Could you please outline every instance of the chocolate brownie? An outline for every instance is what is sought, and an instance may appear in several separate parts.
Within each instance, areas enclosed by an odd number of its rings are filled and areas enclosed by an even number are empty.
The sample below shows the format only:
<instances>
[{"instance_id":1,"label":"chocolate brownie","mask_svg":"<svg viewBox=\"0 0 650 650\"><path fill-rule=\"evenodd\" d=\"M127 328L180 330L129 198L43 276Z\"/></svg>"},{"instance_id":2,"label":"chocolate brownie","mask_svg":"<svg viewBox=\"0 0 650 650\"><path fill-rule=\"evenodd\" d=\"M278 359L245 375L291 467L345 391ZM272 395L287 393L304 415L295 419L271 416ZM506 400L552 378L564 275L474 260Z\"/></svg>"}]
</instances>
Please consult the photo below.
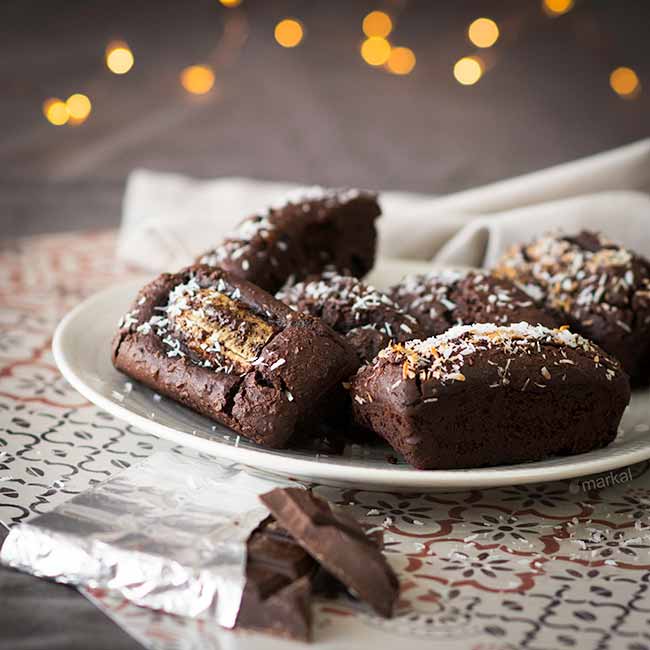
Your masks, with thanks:
<instances>
[{"instance_id":1,"label":"chocolate brownie","mask_svg":"<svg viewBox=\"0 0 650 650\"><path fill-rule=\"evenodd\" d=\"M270 207L265 214L255 215L245 219L221 245L201 256L200 262L220 267L273 293L280 289L289 279L300 280L311 274L320 273L328 264L350 275L361 277L371 269L374 263L376 240L375 220L381 213L375 194L354 189L337 190L314 187L297 191L287 196L282 204Z\"/></svg>"},{"instance_id":2,"label":"chocolate brownie","mask_svg":"<svg viewBox=\"0 0 650 650\"><path fill-rule=\"evenodd\" d=\"M380 353L373 364L363 367L352 381L352 392L355 415L359 422L377 432L412 465L420 469L468 468L540 460L549 456L577 454L607 445L615 438L619 422L630 397L629 380L618 362L590 341L563 328L555 329L519 323L507 326L480 324L453 327L442 334L425 340L393 345Z\"/></svg>"},{"instance_id":3,"label":"chocolate brownie","mask_svg":"<svg viewBox=\"0 0 650 650\"><path fill-rule=\"evenodd\" d=\"M329 270L318 276L312 276L277 293L276 298L293 308L320 318L337 332L343 335L357 352L360 362L364 363L373 359L377 353L392 341L402 342L416 338L420 338L424 335L416 319L407 313L383 293L354 277L340 275L335 271Z\"/></svg>"},{"instance_id":4,"label":"chocolate brownie","mask_svg":"<svg viewBox=\"0 0 650 650\"><path fill-rule=\"evenodd\" d=\"M417 319L426 336L439 335L454 325L482 323L506 324L521 321L553 327L559 325L554 317L542 309L524 292L507 279L500 279L486 272L472 271L458 271L444 269L422 274L409 275L390 289L389 295L399 305Z\"/></svg>"},{"instance_id":5,"label":"chocolate brownie","mask_svg":"<svg viewBox=\"0 0 650 650\"><path fill-rule=\"evenodd\" d=\"M596 342L609 353L618 358L629 375L633 386L650 384L650 261L608 240L599 234L583 231L576 236L546 235L526 245L513 246L499 261L493 272L515 282L534 298L541 300L574 330Z\"/></svg>"},{"instance_id":6,"label":"chocolate brownie","mask_svg":"<svg viewBox=\"0 0 650 650\"><path fill-rule=\"evenodd\" d=\"M284 447L299 422L306 418L313 405L357 368L355 353L345 340L318 319L292 310L263 290L220 269L197 264L174 274L163 274L142 289L132 308L123 318L112 346L112 357L115 367L152 388L229 427L247 438L270 447Z\"/></svg>"}]
</instances>

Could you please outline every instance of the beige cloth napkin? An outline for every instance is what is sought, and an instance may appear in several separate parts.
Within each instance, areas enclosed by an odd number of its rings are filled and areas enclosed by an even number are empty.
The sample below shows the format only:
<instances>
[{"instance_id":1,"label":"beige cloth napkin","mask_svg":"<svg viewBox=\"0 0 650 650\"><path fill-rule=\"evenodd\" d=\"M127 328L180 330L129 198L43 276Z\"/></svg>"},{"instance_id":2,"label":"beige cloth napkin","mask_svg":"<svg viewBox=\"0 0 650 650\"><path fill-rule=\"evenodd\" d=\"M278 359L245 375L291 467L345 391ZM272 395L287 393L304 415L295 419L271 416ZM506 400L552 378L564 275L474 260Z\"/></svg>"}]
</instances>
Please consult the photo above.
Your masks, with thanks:
<instances>
[{"instance_id":1,"label":"beige cloth napkin","mask_svg":"<svg viewBox=\"0 0 650 650\"><path fill-rule=\"evenodd\" d=\"M582 228L595 229L645 255L650 255L650 138L618 149L483 187L440 197L429 195L387 191L380 194L383 216L379 223L379 254L387 257L430 260L436 264L490 266L507 246L553 229L574 232ZM283 194L298 187L294 184L268 182L239 178L197 180L174 174L137 170L129 176L123 210L123 219L118 241L118 256L131 264L151 270L172 270L191 262L197 254L215 244L243 218L282 198Z\"/></svg>"}]
</instances>

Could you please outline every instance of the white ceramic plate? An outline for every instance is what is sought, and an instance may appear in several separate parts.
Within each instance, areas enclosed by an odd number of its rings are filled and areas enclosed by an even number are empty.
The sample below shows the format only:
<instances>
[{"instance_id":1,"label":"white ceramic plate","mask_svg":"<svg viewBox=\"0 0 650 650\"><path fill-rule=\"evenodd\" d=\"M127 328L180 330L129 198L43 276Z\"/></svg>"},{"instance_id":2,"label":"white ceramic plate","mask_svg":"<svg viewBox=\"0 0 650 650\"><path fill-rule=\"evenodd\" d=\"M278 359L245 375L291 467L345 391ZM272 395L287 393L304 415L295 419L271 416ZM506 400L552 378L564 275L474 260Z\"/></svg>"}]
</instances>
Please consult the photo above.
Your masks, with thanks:
<instances>
[{"instance_id":1,"label":"white ceramic plate","mask_svg":"<svg viewBox=\"0 0 650 650\"><path fill-rule=\"evenodd\" d=\"M650 391L636 392L622 422L621 435L607 448L575 456L550 459L540 462L498 467L462 470L416 470L403 463L390 464L386 459L389 448L353 447L340 456L331 456L293 449L269 450L249 442L227 429L166 398L155 400L152 391L134 381L132 391L124 390L128 378L114 369L110 361L109 344L121 315L126 312L144 280L140 279L104 291L88 299L67 315L56 330L53 345L54 356L63 375L82 395L108 412L149 433L212 455L242 463L255 471L332 485L399 491L433 491L498 486L572 478L619 468L650 458ZM369 281L381 288L399 280L404 273L429 269L429 265L396 263L385 259L378 264Z\"/></svg>"}]
</instances>

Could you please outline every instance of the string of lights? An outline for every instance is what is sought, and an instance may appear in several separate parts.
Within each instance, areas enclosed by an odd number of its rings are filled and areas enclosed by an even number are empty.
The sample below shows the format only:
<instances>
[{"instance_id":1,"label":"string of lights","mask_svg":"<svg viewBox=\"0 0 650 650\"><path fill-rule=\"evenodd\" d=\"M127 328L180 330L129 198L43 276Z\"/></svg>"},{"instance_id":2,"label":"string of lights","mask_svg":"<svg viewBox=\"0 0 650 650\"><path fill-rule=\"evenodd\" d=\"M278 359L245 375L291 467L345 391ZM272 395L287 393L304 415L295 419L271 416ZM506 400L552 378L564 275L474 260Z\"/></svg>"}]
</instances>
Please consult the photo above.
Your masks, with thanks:
<instances>
[{"instance_id":1,"label":"string of lights","mask_svg":"<svg viewBox=\"0 0 650 650\"><path fill-rule=\"evenodd\" d=\"M416 54L409 46L393 43L396 16L381 10L373 10L363 17L361 24L362 39L359 48L360 56L367 65L397 76L405 76L412 73L417 63ZM479 51L462 56L454 64L450 74L462 86L472 86L479 82L492 65L488 65L489 58L483 53L497 45L501 38L501 29L494 18L482 16L476 18L468 25L466 33L468 42ZM65 100L52 96L43 102L42 111L47 121L54 126L76 126L85 122L92 113L92 101L87 95L77 91ZM180 86L190 95L205 95L214 89L216 80L215 65L208 63L198 63L183 68L179 75ZM635 99L640 95L642 87L641 81L636 71L632 67L621 66L612 70L609 76L610 89L623 99ZM106 47L104 57L105 64L109 71L117 76L129 74L135 64L135 57L129 45L123 41L110 41ZM296 48L302 44L306 36L306 28L302 21L293 15L281 19L275 24L273 34L276 43L283 48ZM575 0L541 0L541 14L549 18L558 18L575 8ZM237 11L245 0L218 0L224 8ZM215 50L221 54L228 50L235 51L241 47L243 41L237 45ZM239 33L235 40L246 30L241 21L235 31ZM224 32L227 37L228 22Z\"/></svg>"}]
</instances>

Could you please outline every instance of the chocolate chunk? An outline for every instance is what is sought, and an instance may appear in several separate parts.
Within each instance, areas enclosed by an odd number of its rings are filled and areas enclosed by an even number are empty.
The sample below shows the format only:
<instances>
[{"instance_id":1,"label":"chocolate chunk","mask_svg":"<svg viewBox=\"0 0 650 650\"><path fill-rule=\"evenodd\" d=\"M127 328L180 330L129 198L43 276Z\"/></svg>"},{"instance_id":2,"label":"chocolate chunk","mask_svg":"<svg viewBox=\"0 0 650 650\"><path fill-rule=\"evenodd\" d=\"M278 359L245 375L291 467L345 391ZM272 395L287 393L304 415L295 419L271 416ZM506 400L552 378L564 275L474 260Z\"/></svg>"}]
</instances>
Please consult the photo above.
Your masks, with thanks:
<instances>
[{"instance_id":1,"label":"chocolate chunk","mask_svg":"<svg viewBox=\"0 0 650 650\"><path fill-rule=\"evenodd\" d=\"M416 338L422 338L424 334L415 318L407 313L385 294L351 276L343 276L331 269L318 276L310 276L303 282L297 283L278 292L276 297L291 307L318 317L340 334L344 335L358 354L360 363L370 362L377 353L392 341L402 342Z\"/></svg>"},{"instance_id":2,"label":"chocolate chunk","mask_svg":"<svg viewBox=\"0 0 650 650\"><path fill-rule=\"evenodd\" d=\"M253 568L247 575L247 582L242 596L242 600L236 623L235 629L248 630L308 642L311 638L311 577L306 575L292 582L272 572Z\"/></svg>"},{"instance_id":3,"label":"chocolate chunk","mask_svg":"<svg viewBox=\"0 0 650 650\"><path fill-rule=\"evenodd\" d=\"M355 416L361 425L371 428L380 435L411 464L419 469L453 469L536 461L550 456L582 453L607 445L615 438L621 417L630 399L629 381L618 362L593 343L566 329L552 329L521 323L508 326L481 324L454 327L441 335L424 340L394 345L381 352L373 363L362 368L353 379L352 391Z\"/></svg>"},{"instance_id":4,"label":"chocolate chunk","mask_svg":"<svg viewBox=\"0 0 650 650\"><path fill-rule=\"evenodd\" d=\"M318 565L315 559L270 515L260 525L249 538L247 545L246 585L235 625L235 629L256 631L296 640L309 641L311 637L311 619L310 602L313 595L329 598L333 598L346 591L345 586L330 573ZM368 533L368 539L379 551L383 543L383 535L375 528Z\"/></svg>"},{"instance_id":5,"label":"chocolate chunk","mask_svg":"<svg viewBox=\"0 0 650 650\"><path fill-rule=\"evenodd\" d=\"M272 447L283 447L300 423L305 421L313 406L357 369L355 354L345 340L316 318L295 312L259 288L220 269L197 265L173 274L163 274L142 289L131 309L125 316L113 342L112 357L115 367L152 388L229 427L253 441Z\"/></svg>"},{"instance_id":6,"label":"chocolate chunk","mask_svg":"<svg viewBox=\"0 0 650 650\"><path fill-rule=\"evenodd\" d=\"M251 536L247 545L247 559L249 568L264 568L290 579L296 579L308 573L315 568L315 561L294 539L291 535L274 520L269 516Z\"/></svg>"},{"instance_id":7,"label":"chocolate chunk","mask_svg":"<svg viewBox=\"0 0 650 650\"><path fill-rule=\"evenodd\" d=\"M445 269L407 276L390 290L389 295L403 309L416 318L426 337L440 334L455 325L467 325L475 323L492 323L500 325L522 321L552 327L559 325L553 315L545 311L528 295L509 280L497 277L488 273L475 271L458 271Z\"/></svg>"},{"instance_id":8,"label":"chocolate chunk","mask_svg":"<svg viewBox=\"0 0 650 650\"><path fill-rule=\"evenodd\" d=\"M495 274L515 282L534 298L543 301L547 309L554 311L559 319L584 336L594 341L619 360L630 377L633 387L650 384L650 261L596 233L583 231L574 236L546 235L528 244L514 246L503 256L494 269Z\"/></svg>"},{"instance_id":9,"label":"chocolate chunk","mask_svg":"<svg viewBox=\"0 0 650 650\"><path fill-rule=\"evenodd\" d=\"M369 538L357 521L343 513L334 511L327 502L300 488L277 488L259 497L277 520L317 562L346 586L352 595L367 603L379 614L386 617L392 616L399 591L399 585L395 574L376 544Z\"/></svg>"},{"instance_id":10,"label":"chocolate chunk","mask_svg":"<svg viewBox=\"0 0 650 650\"><path fill-rule=\"evenodd\" d=\"M247 546L246 582L235 628L261 632L295 640L309 641L311 637L311 610L310 606L313 583L317 574L316 562L291 536L269 517L251 534Z\"/></svg>"},{"instance_id":11,"label":"chocolate chunk","mask_svg":"<svg viewBox=\"0 0 650 650\"><path fill-rule=\"evenodd\" d=\"M199 261L229 271L235 276L248 280L271 293L277 291L291 278L299 280L311 274L319 273L329 265L353 276L363 276L373 267L376 242L375 220L381 213L375 194L354 189L336 190L316 187L300 190L288 196L283 204L270 208L266 214L252 216L244 220L221 245L201 256Z\"/></svg>"}]
</instances>

